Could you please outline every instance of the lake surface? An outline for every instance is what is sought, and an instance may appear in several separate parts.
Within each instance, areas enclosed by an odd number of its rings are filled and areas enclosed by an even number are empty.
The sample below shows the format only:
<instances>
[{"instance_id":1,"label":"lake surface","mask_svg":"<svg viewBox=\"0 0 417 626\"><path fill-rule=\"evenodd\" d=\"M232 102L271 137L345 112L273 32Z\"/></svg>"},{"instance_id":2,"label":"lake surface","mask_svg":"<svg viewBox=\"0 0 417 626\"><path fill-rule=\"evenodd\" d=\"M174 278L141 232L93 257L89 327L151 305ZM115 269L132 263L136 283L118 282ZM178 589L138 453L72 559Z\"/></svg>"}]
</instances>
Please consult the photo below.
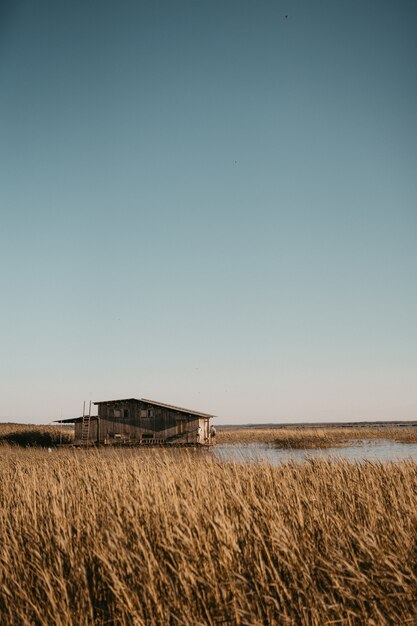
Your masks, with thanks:
<instances>
[{"instance_id":1,"label":"lake surface","mask_svg":"<svg viewBox=\"0 0 417 626\"><path fill-rule=\"evenodd\" d=\"M341 459L352 461L394 461L411 459L417 462L417 443L408 444L387 440L355 440L354 444L344 447L317 449L295 449L291 450L275 448L266 444L231 445L221 444L212 449L211 453L220 460L263 462L267 462L278 465L283 462L294 461L301 462L310 458Z\"/></svg>"}]
</instances>

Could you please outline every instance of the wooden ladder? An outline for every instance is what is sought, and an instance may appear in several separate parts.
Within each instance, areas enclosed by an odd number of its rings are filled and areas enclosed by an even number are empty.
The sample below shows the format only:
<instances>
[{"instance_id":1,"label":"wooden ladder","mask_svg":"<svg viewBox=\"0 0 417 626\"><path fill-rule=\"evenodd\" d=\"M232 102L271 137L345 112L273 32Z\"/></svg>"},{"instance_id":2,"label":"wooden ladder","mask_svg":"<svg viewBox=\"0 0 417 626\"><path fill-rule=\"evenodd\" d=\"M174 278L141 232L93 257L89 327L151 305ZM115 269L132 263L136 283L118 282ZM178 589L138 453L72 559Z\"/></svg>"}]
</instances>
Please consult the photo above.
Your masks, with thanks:
<instances>
[{"instance_id":1,"label":"wooden ladder","mask_svg":"<svg viewBox=\"0 0 417 626\"><path fill-rule=\"evenodd\" d=\"M90 443L90 435L91 413L91 402L90 400L88 414L86 414L85 402L84 400L83 411L82 421L81 438L81 445L87 448Z\"/></svg>"}]
</instances>

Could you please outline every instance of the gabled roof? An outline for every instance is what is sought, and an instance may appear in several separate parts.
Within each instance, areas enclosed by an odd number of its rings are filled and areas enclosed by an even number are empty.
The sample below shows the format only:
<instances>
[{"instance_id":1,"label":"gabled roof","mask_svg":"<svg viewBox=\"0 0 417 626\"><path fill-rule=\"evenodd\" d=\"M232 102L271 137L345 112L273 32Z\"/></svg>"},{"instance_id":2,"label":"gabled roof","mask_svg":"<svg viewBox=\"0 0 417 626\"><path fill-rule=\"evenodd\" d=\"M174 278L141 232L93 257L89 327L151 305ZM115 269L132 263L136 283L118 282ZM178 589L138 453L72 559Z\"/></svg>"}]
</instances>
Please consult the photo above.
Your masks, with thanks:
<instances>
[{"instance_id":1,"label":"gabled roof","mask_svg":"<svg viewBox=\"0 0 417 626\"><path fill-rule=\"evenodd\" d=\"M94 405L105 404L109 404L123 402L131 401L135 401L139 402L140 400L141 399L133 398L123 398L125 399L121 399L101 401L93 402Z\"/></svg>"},{"instance_id":2,"label":"gabled roof","mask_svg":"<svg viewBox=\"0 0 417 626\"><path fill-rule=\"evenodd\" d=\"M139 399L135 398L127 398L125 399L112 400L104 401L94 402L94 405L106 404L110 404L130 401L143 402L151 405L169 409L188 414L209 418L215 415L200 412L195 410L176 406L163 403L148 399L143 398Z\"/></svg>"},{"instance_id":3,"label":"gabled roof","mask_svg":"<svg viewBox=\"0 0 417 626\"><path fill-rule=\"evenodd\" d=\"M195 411L195 410L185 408L158 402L151 400L142 398L141 401L153 405L174 410L185 413L209 418L215 415Z\"/></svg>"}]
</instances>

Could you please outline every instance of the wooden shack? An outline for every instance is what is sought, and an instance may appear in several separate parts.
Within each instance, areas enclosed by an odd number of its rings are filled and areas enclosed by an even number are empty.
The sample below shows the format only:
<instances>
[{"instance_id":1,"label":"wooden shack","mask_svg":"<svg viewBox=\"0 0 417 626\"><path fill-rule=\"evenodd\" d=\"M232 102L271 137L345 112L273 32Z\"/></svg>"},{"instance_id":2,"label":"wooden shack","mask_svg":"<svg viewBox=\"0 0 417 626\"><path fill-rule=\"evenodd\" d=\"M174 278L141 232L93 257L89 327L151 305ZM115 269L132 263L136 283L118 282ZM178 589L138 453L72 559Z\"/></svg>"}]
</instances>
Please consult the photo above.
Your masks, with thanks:
<instances>
[{"instance_id":1,"label":"wooden shack","mask_svg":"<svg viewBox=\"0 0 417 626\"><path fill-rule=\"evenodd\" d=\"M93 402L98 408L98 416L85 415L72 419L60 420L61 423L75 423L75 438L74 445L104 445L108 446L121 445L189 445L208 446L212 444L210 421L213 415L162 403L147 399L130 398L126 399Z\"/></svg>"}]
</instances>

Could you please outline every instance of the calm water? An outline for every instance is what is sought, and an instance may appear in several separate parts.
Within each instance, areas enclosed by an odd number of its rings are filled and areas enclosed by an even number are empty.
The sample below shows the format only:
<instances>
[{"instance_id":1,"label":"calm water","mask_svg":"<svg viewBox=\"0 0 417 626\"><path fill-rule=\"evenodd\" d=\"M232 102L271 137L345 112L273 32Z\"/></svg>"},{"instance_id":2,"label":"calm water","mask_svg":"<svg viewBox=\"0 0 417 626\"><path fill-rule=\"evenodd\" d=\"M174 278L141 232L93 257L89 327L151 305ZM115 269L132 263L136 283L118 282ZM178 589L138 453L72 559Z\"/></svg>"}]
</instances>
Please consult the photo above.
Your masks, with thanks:
<instances>
[{"instance_id":1,"label":"calm water","mask_svg":"<svg viewBox=\"0 0 417 626\"><path fill-rule=\"evenodd\" d=\"M417 443L409 444L399 443L387 440L364 440L355 441L354 445L337 448L314 449L304 450L293 450L279 449L260 444L238 445L218 445L210 452L216 457L222 460L245 461L265 461L276 464L288 461L303 461L309 458L344 459L352 461L394 461L408 459L417 460Z\"/></svg>"}]
</instances>

